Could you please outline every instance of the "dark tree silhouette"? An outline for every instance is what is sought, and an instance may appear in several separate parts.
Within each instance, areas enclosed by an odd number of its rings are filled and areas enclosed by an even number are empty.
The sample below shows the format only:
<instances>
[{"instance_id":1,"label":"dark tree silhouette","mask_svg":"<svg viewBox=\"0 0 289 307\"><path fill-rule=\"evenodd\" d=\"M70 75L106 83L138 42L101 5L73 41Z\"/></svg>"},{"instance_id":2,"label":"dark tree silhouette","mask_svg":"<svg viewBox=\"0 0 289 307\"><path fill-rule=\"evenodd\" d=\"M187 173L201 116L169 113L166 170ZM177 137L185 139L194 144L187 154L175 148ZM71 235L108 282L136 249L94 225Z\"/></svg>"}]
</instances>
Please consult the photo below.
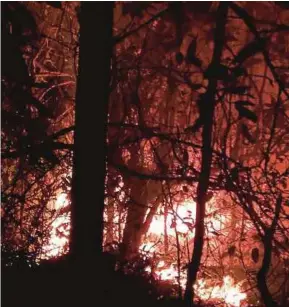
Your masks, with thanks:
<instances>
[{"instance_id":1,"label":"dark tree silhouette","mask_svg":"<svg viewBox=\"0 0 289 307\"><path fill-rule=\"evenodd\" d=\"M185 293L185 299L189 307L193 305L194 293L193 286L197 278L197 274L200 267L201 257L202 257L205 231L205 226L206 200L209 184L212 160L212 136L214 113L216 103L215 98L217 91L218 74L220 70L219 66L220 66L225 39L225 27L227 19L228 5L226 2L221 2L219 6L216 18L216 27L214 35L214 48L212 60L208 68L216 73L216 75L209 79L207 91L201 98L200 104L205 105L201 109L200 118L203 119L202 144L201 172L199 178L197 189L196 214L196 231L194 241L194 248L192 258L188 268L188 275Z\"/></svg>"},{"instance_id":2,"label":"dark tree silhouette","mask_svg":"<svg viewBox=\"0 0 289 307\"><path fill-rule=\"evenodd\" d=\"M70 246L70 252L73 257L85 258L92 255L98 254L102 251L103 231L103 219L107 146L106 141L110 74L110 69L112 49L112 25L113 3L96 2L88 3L83 2L80 8L80 44L79 67L76 98L75 119L74 154L73 171L72 196L72 226Z\"/></svg>"}]
</instances>

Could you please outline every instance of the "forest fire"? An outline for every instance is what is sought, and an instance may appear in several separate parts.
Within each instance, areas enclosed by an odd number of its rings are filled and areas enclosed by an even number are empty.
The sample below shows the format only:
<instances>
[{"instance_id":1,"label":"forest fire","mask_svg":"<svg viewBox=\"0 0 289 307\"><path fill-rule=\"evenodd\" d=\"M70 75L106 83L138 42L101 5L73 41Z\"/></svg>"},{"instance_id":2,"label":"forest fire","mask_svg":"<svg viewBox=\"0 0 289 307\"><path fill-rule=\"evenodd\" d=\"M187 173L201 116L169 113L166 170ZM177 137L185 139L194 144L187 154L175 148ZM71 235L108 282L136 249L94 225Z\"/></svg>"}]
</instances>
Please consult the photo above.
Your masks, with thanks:
<instances>
[{"instance_id":1,"label":"forest fire","mask_svg":"<svg viewBox=\"0 0 289 307\"><path fill-rule=\"evenodd\" d=\"M231 276L227 275L223 279L223 283L219 286L208 286L204 279L198 280L197 284L194 286L198 297L204 301L213 302L217 300L220 300L230 306L239 307L244 303L247 296L242 290L240 284L236 284Z\"/></svg>"},{"instance_id":2,"label":"forest fire","mask_svg":"<svg viewBox=\"0 0 289 307\"><path fill-rule=\"evenodd\" d=\"M241 284L234 281L233 276L225 275L221 284L219 285L209 285L208 281L204 279L200 279L195 286L196 296L202 301L209 303L216 303L220 306L227 306L238 307L243 305L241 304L246 302L247 295L242 291ZM163 260L161 260L156 267L154 271L155 275L161 280L166 281L170 281L175 284L179 282L183 290L185 289L186 281L186 270L178 271L177 264L175 263L168 264ZM188 225L183 222L187 223L188 218L192 218L192 213L194 209L195 205L192 201L187 201L178 206L177 215L179 219L176 225L177 232L183 234L187 233L189 238L194 238L194 232L190 232ZM163 234L164 224L164 216L158 216L153 219L149 232L159 236L159 237ZM148 241L141 246L141 249L148 252L152 255L157 252L159 246L154 241ZM208 229L208 236L212 235L213 232L221 230L222 225L225 219L223 218L221 222L219 219L212 219L210 225L212 225L210 229ZM169 235L174 236L176 235L175 230L170 226L173 219L171 215L167 220L168 231ZM180 235L180 242L185 239ZM151 268L147 268L149 272Z\"/></svg>"},{"instance_id":3,"label":"forest fire","mask_svg":"<svg viewBox=\"0 0 289 307\"><path fill-rule=\"evenodd\" d=\"M190 238L194 237L194 224L195 216L196 204L192 199L188 199L175 206L169 210L166 218L166 222L167 234L175 237L176 231L181 234L187 234ZM208 224L208 235L220 230L225 221L225 217L219 214L214 214L211 218L209 214L216 210L215 205L214 205L216 201L214 197L208 203L207 214L209 223ZM164 214L155 215L152 221L148 232L157 235L164 235L164 228L165 218Z\"/></svg>"},{"instance_id":4,"label":"forest fire","mask_svg":"<svg viewBox=\"0 0 289 307\"><path fill-rule=\"evenodd\" d=\"M231 275L227 275L223 277L222 283L211 285L209 285L207 281L203 279L198 280L194 288L196 292L196 295L201 301L209 303L216 303L220 306L239 307L246 303L247 294L242 290L241 283L236 283ZM154 272L159 279L165 281L171 281L175 284L178 277L178 271L174 265L166 266L164 261L160 261L156 268ZM185 289L186 279L186 275L183 271L180 277L180 284L183 290ZM149 268L146 270L150 272Z\"/></svg>"},{"instance_id":5,"label":"forest fire","mask_svg":"<svg viewBox=\"0 0 289 307\"><path fill-rule=\"evenodd\" d=\"M289 31L289 5L282 1L156 2L63 2L7 1L1 5L1 30L3 62L1 81L2 90L1 165L1 224L2 266L11 276L11 283L7 292L7 306L38 306L38 299L32 295L18 304L12 304L13 293L30 293L30 287L45 298L55 271L65 276L67 291L58 286L60 297L69 304L84 297L80 288L96 287L85 306L99 306L118 305L148 306L159 307L165 305L177 307L180 299L187 305L233 307L258 306L287 306L289 294L289 77L288 69ZM30 275L37 271L43 282L36 281L41 289L24 282L14 283L22 275L22 269ZM90 274L100 279L100 289L81 276L84 262ZM74 273L80 274L78 278L69 278Z\"/></svg>"},{"instance_id":6,"label":"forest fire","mask_svg":"<svg viewBox=\"0 0 289 307\"><path fill-rule=\"evenodd\" d=\"M54 209L59 213L52 223L51 226L50 238L48 240L47 244L43 246L42 254L41 258L49 258L56 257L64 253L66 248L68 244L68 240L70 225L70 215L67 209L66 212L60 212L64 209L69 205L69 202L66 193L58 193L56 200L53 204Z\"/></svg>"},{"instance_id":7,"label":"forest fire","mask_svg":"<svg viewBox=\"0 0 289 307\"><path fill-rule=\"evenodd\" d=\"M226 274L223 278L222 283L210 285L208 280L200 279L194 287L197 297L202 301L209 303L216 303L220 306L226 306L239 307L246 302L247 294L242 291L241 284L234 281L233 277ZM195 202L192 200L187 200L176 206L175 210L169 210L166 220L167 235L171 237L179 236L179 244L183 245L187 242L193 239L194 235ZM139 249L152 255L163 249L162 244L157 244L161 239L164 234L164 227L165 219L164 214L159 214L154 217L150 226L146 240ZM154 270L154 274L161 280L166 281L170 281L175 284L180 284L184 291L186 282L186 270L178 270L177 263L167 263L161 259ZM214 196L208 203L207 226L207 236L211 238L217 231L221 231L225 224L230 222L230 216L225 217L219 214L209 215L216 210L216 199ZM154 240L148 240L151 234ZM147 267L147 270L151 272L151 268Z\"/></svg>"},{"instance_id":8,"label":"forest fire","mask_svg":"<svg viewBox=\"0 0 289 307\"><path fill-rule=\"evenodd\" d=\"M169 235L175 236L175 231L182 233L188 233L190 226L193 226L195 207L195 203L192 201L186 201L176 206L176 208L171 208L168 212L166 219L166 224L168 236ZM152 233L156 235L162 235L164 232L164 228L165 218L164 214L159 214L154 217L150 225L148 233Z\"/></svg>"},{"instance_id":9,"label":"forest fire","mask_svg":"<svg viewBox=\"0 0 289 307\"><path fill-rule=\"evenodd\" d=\"M225 275L221 283L212 285L205 279L200 279L194 287L198 299L205 302L212 303L216 303L220 306L240 307L246 300L247 296L242 290L241 284L234 281L233 276ZM167 232L168 236L173 237L177 234L181 234L180 238L181 244L184 244L184 235L191 240L194 236L193 225L194 221L195 203L193 200L187 200L175 206L175 210L168 210L166 221ZM63 254L64 250L68 243L69 227L67 227L70 221L69 213L66 212L58 215L51 225L51 235L47 244L43 248L43 258L52 258ZM151 256L163 249L163 245L158 243L164 234L164 226L165 218L163 213L159 212L155 216L152 221L146 238L140 247L140 251L147 253ZM174 284L179 283L184 291L186 282L186 269L179 272L176 263L169 263L164 260L160 260L154 269L153 273L157 279L164 281L168 281ZM215 215L215 217L209 219L211 225L208 229L208 236L212 235L213 232L221 230L222 226L226 218ZM54 204L54 208L59 212L67 207L69 203L66 193L59 193ZM208 206L209 211L213 211L213 207L216 201L213 197ZM151 268L149 265L146 269L147 272L152 273ZM147 240L152 236L154 240ZM114 217L116 223L118 217Z\"/></svg>"}]
</instances>

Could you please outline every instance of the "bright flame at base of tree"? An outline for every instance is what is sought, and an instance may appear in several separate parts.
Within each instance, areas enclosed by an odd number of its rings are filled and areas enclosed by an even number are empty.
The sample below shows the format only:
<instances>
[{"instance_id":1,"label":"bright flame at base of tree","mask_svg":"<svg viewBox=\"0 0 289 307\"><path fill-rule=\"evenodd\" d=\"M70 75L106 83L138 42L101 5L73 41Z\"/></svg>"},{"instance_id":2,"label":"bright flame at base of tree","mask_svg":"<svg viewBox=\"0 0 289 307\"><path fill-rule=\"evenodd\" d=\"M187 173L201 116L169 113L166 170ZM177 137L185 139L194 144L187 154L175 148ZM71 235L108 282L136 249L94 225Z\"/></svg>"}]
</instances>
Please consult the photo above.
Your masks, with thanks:
<instances>
[{"instance_id":1,"label":"bright flame at base of tree","mask_svg":"<svg viewBox=\"0 0 289 307\"><path fill-rule=\"evenodd\" d=\"M218 306L235 307L241 307L248 296L242 290L240 283L235 283L234 279L229 275L225 275L221 284L210 285L208 280L202 279L198 280L194 287L197 299L207 303L218 304ZM43 258L52 258L63 254L68 244L68 239L70 227L70 214L68 208L69 202L66 193L59 193L55 201L52 205L55 210L59 213L54 220L51 225L52 230L48 242L43 248ZM173 216L173 212L168 212L167 224L168 234L173 237L177 231L180 234L186 234L191 240L195 234L190 228L190 223L192 226L194 219L195 203L192 201L186 201L176 207L176 213L179 219L174 222ZM173 284L179 284L184 291L186 284L186 270L181 270L179 275L177 267L175 263L168 263L164 260L160 260L154 270L149 266L145 270L149 273L153 273L156 278L163 281L169 281ZM148 234L159 238L163 235L164 227L164 215L156 215L152 220ZM154 240L144 240L144 242L140 247L140 251L152 255L160 248ZM209 237L213 231L220 230L224 221L224 217L215 215L211 220L211 228L208 229Z\"/></svg>"}]
</instances>

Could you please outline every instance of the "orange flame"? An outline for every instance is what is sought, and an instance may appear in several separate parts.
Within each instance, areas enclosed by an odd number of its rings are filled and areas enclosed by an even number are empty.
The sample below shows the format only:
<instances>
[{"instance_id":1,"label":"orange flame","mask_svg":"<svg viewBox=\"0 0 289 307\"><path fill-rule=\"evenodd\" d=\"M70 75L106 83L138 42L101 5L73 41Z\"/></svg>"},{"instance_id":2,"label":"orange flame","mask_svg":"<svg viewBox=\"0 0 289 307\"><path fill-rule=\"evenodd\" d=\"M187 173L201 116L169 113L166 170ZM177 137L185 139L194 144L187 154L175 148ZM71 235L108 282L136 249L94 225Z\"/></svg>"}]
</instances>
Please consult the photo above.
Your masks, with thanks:
<instances>
[{"instance_id":1,"label":"orange flame","mask_svg":"<svg viewBox=\"0 0 289 307\"><path fill-rule=\"evenodd\" d=\"M194 229L193 229L195 218L196 203L192 200L187 200L177 205L175 210L170 210L168 213L166 223L168 235L175 236L175 229L178 233L187 234L192 238L194 236ZM216 214L206 219L209 220L208 227L208 236L217 231L221 230L226 218L219 214L220 215ZM155 215L152 221L148 232L157 235L162 235L164 232L164 215L163 214L159 215ZM208 208L208 215L214 211L214 205L215 199L213 198L210 202ZM175 218L175 227L171 227L174 223L173 222Z\"/></svg>"},{"instance_id":2,"label":"orange flame","mask_svg":"<svg viewBox=\"0 0 289 307\"><path fill-rule=\"evenodd\" d=\"M234 279L227 274L223 279L223 283L220 285L212 286L208 285L206 280L200 278L194 287L196 294L200 299L209 302L218 302L220 305L222 301L225 306L236 307L240 307L242 303L248 296L242 291L240 283L235 283ZM190 238L194 238L194 231L193 226L195 218L195 201L188 200L176 206L175 210L170 210L168 213L166 223L168 235L174 237L176 232L185 234ZM49 258L57 256L63 253L64 248L68 242L69 227L65 228L63 224L69 224L70 219L69 212L57 217L53 222L51 235L48 243L44 246L43 251L44 258ZM160 280L169 280L173 283L176 283L178 278L178 271L175 264L171 263L169 266L164 260L160 260L154 272ZM164 214L159 214L154 216L149 229L148 234L152 234L156 236L160 236L164 234ZM209 220L208 237L214 232L222 229L225 218L222 216L213 215ZM55 210L60 210L70 205L66 193L59 193L56 200L53 205ZM159 246L154 241L147 240L140 246L140 250L151 254L159 250ZM179 280L182 289L185 289L186 281L186 273L182 271ZM213 204L211 203L212 207L208 206L209 211L213 212ZM147 266L146 271L151 272L151 268Z\"/></svg>"},{"instance_id":3,"label":"orange flame","mask_svg":"<svg viewBox=\"0 0 289 307\"><path fill-rule=\"evenodd\" d=\"M55 257L61 255L64 251L65 246L68 244L68 239L70 227L70 217L69 213L59 215L51 224L52 229L48 243L43 247L42 254L43 254L42 258L50 258ZM66 193L59 193L56 200L53 204L54 210L60 210L68 206L69 202ZM69 227L65 227L66 224Z\"/></svg>"},{"instance_id":4,"label":"orange flame","mask_svg":"<svg viewBox=\"0 0 289 307\"><path fill-rule=\"evenodd\" d=\"M207 281L203 279L198 280L194 287L195 292L197 297L206 302L218 303L218 306L240 307L242 303L246 301L247 295L243 291L240 283L235 283L234 279L230 275L226 275L223 279L223 283L220 285L211 286L207 285ZM160 261L157 266L155 273L157 277L161 280L170 280L175 284L178 276L178 271L172 263L168 268L164 261ZM186 274L183 272L181 272L180 281L180 285L184 291L186 284ZM151 268L147 267L146 271L151 273Z\"/></svg>"},{"instance_id":5,"label":"orange flame","mask_svg":"<svg viewBox=\"0 0 289 307\"><path fill-rule=\"evenodd\" d=\"M241 307L241 302L247 298L247 294L242 291L240 283L235 284L234 279L228 275L223 278L223 283L221 286L217 286L211 287L206 285L206 280L202 279L198 281L194 288L198 296L203 300L209 301L210 300L219 300L224 301L227 305L235 307Z\"/></svg>"}]
</instances>

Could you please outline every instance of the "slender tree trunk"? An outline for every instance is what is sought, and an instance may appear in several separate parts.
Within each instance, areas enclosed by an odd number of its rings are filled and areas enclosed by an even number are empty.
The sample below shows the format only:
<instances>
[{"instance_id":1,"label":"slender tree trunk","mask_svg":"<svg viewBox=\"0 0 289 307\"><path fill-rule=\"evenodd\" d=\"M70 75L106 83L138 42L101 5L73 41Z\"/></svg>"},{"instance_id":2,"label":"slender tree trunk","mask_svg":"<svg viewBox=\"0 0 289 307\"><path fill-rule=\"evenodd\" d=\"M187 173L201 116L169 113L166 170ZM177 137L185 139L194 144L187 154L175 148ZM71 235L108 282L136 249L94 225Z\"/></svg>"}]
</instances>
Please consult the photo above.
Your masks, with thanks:
<instances>
[{"instance_id":1,"label":"slender tree trunk","mask_svg":"<svg viewBox=\"0 0 289 307\"><path fill-rule=\"evenodd\" d=\"M270 267L271 263L272 251L273 244L272 243L274 235L279 218L281 209L282 202L282 198L281 196L276 200L275 214L272 222L271 227L266 229L264 237L263 236L264 255L261 267L257 274L257 282L258 288L261 294L262 299L266 307L274 307L279 306L274 300L268 288L266 280Z\"/></svg>"},{"instance_id":2,"label":"slender tree trunk","mask_svg":"<svg viewBox=\"0 0 289 307\"><path fill-rule=\"evenodd\" d=\"M81 2L80 21L80 42L79 65L76 96L74 148L72 192L71 223L70 253L73 258L80 259L100 254L102 250L103 232L103 219L105 184L107 148L106 144L107 122L107 115L109 95L110 69L112 45L113 2Z\"/></svg>"},{"instance_id":3,"label":"slender tree trunk","mask_svg":"<svg viewBox=\"0 0 289 307\"><path fill-rule=\"evenodd\" d=\"M106 243L111 243L114 239L114 217L115 213L114 204L112 199L109 199L107 206L107 211L106 209L107 215L107 223L106 230L107 228L106 237Z\"/></svg>"},{"instance_id":4,"label":"slender tree trunk","mask_svg":"<svg viewBox=\"0 0 289 307\"><path fill-rule=\"evenodd\" d=\"M202 155L201 170L197 188L196 224L195 228L194 247L192 258L190 264L189 262L187 281L184 298L186 302L187 306L193 306L194 292L193 286L196 280L201 260L203 249L205 230L204 220L206 209L206 195L208 191L212 158L212 149L211 145L215 104L215 98L217 87L218 78L214 77L215 78L210 78L207 91L201 103L206 104L205 110L206 114L201 114L204 119L202 135L202 140L203 144L202 149ZM219 6L216 18L215 44L212 61L211 60L210 69L216 73L218 69L218 65L221 61L222 52L225 38L225 26L227 18L228 4L225 2L221 2Z\"/></svg>"},{"instance_id":5,"label":"slender tree trunk","mask_svg":"<svg viewBox=\"0 0 289 307\"><path fill-rule=\"evenodd\" d=\"M122 257L126 259L133 257L137 254L141 242L141 238L143 234L142 227L147 209L147 198L146 181L138 178L132 177L129 182L131 190L130 196L131 200L128 209L126 223L123 235L123 246L124 248Z\"/></svg>"},{"instance_id":6,"label":"slender tree trunk","mask_svg":"<svg viewBox=\"0 0 289 307\"><path fill-rule=\"evenodd\" d=\"M274 307L278 304L274 301L270 292L267 285L266 279L270 266L271 262L272 246L272 237L269 233L267 234L266 234L263 240L264 248L264 255L261 268L260 269L257 274L257 285L259 290L261 294L262 299L266 307Z\"/></svg>"},{"instance_id":7,"label":"slender tree trunk","mask_svg":"<svg viewBox=\"0 0 289 307\"><path fill-rule=\"evenodd\" d=\"M168 205L166 200L164 200L164 248L165 254L168 254L169 245L168 240L168 231L167 226L168 210Z\"/></svg>"}]
</instances>

